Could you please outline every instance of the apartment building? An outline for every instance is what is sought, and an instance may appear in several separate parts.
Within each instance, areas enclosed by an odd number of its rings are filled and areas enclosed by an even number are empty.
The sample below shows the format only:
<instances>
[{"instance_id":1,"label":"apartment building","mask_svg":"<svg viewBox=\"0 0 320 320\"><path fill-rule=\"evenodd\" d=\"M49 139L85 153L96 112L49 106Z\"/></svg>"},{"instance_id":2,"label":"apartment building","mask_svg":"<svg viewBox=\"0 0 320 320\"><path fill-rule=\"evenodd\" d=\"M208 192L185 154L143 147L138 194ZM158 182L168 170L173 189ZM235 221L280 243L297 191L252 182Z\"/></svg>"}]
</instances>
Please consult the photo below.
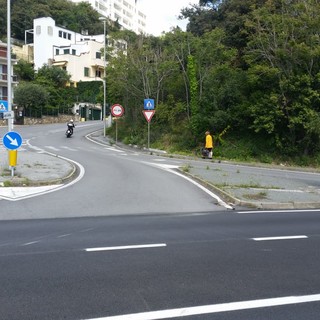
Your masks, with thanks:
<instances>
[{"instance_id":1,"label":"apartment building","mask_svg":"<svg viewBox=\"0 0 320 320\"><path fill-rule=\"evenodd\" d=\"M8 77L8 73L12 75L12 80L11 82L12 86L17 85L17 80L15 76L13 76L13 66L17 61L12 54L11 72L7 72L9 71L7 65L7 43L4 43L0 41L0 100L8 100L8 85L7 81Z\"/></svg>"},{"instance_id":2,"label":"apartment building","mask_svg":"<svg viewBox=\"0 0 320 320\"><path fill-rule=\"evenodd\" d=\"M54 20L50 17L43 17L34 20L33 36L34 40L32 45L34 53L34 66L35 70L41 68L44 64L61 67L70 74L72 83L76 83L80 81L87 81L102 80L104 73L104 62L101 51L104 46L104 34L91 36L77 33L56 25Z\"/></svg>"},{"instance_id":3,"label":"apartment building","mask_svg":"<svg viewBox=\"0 0 320 320\"><path fill-rule=\"evenodd\" d=\"M137 4L137 0L68 0L77 3L84 1L89 3L101 16L106 17L113 21L117 21L125 29L130 30L138 34L146 34L146 15L142 11L138 9Z\"/></svg>"}]
</instances>

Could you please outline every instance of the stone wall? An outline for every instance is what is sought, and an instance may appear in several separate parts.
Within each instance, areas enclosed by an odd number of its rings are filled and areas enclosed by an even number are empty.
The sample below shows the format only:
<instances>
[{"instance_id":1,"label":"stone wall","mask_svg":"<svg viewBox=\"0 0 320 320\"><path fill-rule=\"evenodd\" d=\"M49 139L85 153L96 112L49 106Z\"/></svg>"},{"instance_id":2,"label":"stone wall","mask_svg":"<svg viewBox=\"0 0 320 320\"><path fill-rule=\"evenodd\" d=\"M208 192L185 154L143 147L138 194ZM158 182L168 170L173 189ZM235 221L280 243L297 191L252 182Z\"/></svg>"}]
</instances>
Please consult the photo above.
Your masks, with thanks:
<instances>
[{"instance_id":1,"label":"stone wall","mask_svg":"<svg viewBox=\"0 0 320 320\"><path fill-rule=\"evenodd\" d=\"M44 124L57 123L66 123L71 119L73 119L75 121L79 121L79 116L77 115L66 115L60 114L57 116L43 116L40 118L32 118L24 117L24 125Z\"/></svg>"},{"instance_id":2,"label":"stone wall","mask_svg":"<svg viewBox=\"0 0 320 320\"><path fill-rule=\"evenodd\" d=\"M71 118L75 121L79 121L80 119L79 115L66 115L60 114L57 116L43 116L40 118L34 118L24 117L23 122L24 125L47 124L54 123L67 123ZM7 120L0 120L0 126L7 126Z\"/></svg>"}]
</instances>

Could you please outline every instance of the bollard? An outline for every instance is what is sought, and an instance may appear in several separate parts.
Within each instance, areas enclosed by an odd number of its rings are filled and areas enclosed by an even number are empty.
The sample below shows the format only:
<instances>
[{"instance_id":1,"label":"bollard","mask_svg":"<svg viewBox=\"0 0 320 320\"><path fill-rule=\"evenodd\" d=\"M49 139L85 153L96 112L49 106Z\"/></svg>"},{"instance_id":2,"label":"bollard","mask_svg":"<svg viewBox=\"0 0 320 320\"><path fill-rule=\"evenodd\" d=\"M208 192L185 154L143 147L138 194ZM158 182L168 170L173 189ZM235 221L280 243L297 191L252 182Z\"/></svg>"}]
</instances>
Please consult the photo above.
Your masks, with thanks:
<instances>
[{"instance_id":1,"label":"bollard","mask_svg":"<svg viewBox=\"0 0 320 320\"><path fill-rule=\"evenodd\" d=\"M17 164L17 150L10 150L8 151L9 159L9 166L11 167L15 167Z\"/></svg>"},{"instance_id":2,"label":"bollard","mask_svg":"<svg viewBox=\"0 0 320 320\"><path fill-rule=\"evenodd\" d=\"M14 175L14 169L17 164L17 150L8 150L9 166L9 167L11 170L11 176L13 179Z\"/></svg>"}]
</instances>

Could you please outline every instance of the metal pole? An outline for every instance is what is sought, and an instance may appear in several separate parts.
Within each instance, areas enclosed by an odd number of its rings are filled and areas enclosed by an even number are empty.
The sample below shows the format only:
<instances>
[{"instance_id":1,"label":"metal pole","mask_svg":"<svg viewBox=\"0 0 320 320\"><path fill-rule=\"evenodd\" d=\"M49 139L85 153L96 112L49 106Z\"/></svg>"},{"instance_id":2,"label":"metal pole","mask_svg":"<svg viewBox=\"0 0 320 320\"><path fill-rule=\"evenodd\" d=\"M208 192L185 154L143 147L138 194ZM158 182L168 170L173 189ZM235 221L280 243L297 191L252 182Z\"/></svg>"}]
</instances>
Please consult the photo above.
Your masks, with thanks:
<instances>
[{"instance_id":1,"label":"metal pole","mask_svg":"<svg viewBox=\"0 0 320 320\"><path fill-rule=\"evenodd\" d=\"M117 124L118 120L117 119L115 120L116 124L116 144L117 146L118 136L118 128Z\"/></svg>"},{"instance_id":2,"label":"metal pole","mask_svg":"<svg viewBox=\"0 0 320 320\"><path fill-rule=\"evenodd\" d=\"M150 122L148 122L148 151L150 148Z\"/></svg>"},{"instance_id":3,"label":"metal pole","mask_svg":"<svg viewBox=\"0 0 320 320\"><path fill-rule=\"evenodd\" d=\"M103 112L103 117L104 129L103 136L106 137L106 101L106 19L102 22L104 22L104 87L103 85L104 95Z\"/></svg>"},{"instance_id":4,"label":"metal pole","mask_svg":"<svg viewBox=\"0 0 320 320\"><path fill-rule=\"evenodd\" d=\"M12 112L12 89L11 84L12 80L11 67L11 16L11 5L10 0L7 0L7 90L8 98L7 96L8 106L8 112ZM13 130L13 119L8 119L8 130L9 132Z\"/></svg>"}]
</instances>

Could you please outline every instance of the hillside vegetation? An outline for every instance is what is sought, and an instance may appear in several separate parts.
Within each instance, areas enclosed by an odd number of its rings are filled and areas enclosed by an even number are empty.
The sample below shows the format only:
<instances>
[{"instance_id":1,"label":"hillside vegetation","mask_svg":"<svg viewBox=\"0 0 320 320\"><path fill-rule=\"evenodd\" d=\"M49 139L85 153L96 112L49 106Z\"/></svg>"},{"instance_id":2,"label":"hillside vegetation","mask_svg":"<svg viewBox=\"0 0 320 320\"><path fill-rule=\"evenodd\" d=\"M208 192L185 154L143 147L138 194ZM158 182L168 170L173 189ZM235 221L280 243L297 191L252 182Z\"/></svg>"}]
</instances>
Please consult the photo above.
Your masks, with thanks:
<instances>
[{"instance_id":1,"label":"hillside vegetation","mask_svg":"<svg viewBox=\"0 0 320 320\"><path fill-rule=\"evenodd\" d=\"M125 109L125 116L118 120L118 138L127 143L145 145L147 140L147 123L142 113L144 98L155 98L156 112L151 122L151 147L163 148L176 152L192 153L203 144L205 131L210 130L214 135L216 144L215 155L222 158L234 158L267 162L277 161L307 165L318 165L320 160L320 94L320 2L313 0L277 1L237 0L209 1L200 0L199 5L182 9L182 16L189 19L188 31L184 32L177 28L159 37L135 35L131 32L108 30L109 37L125 39L128 43L128 51L114 56L108 53L107 88L107 104L120 103ZM59 17L59 23L65 22L67 28L81 29L99 25L98 16L87 17L88 25L76 25L77 18L67 16L67 12L59 9L57 4L45 7L49 1L15 0L13 6L20 2L20 13L25 3L29 8L25 13L30 12L32 3L45 6L37 10L37 15L43 14L44 8L55 18ZM21 20L21 14L15 23L34 19L31 15ZM57 3L69 5L67 1L55 1L51 3ZM115 134L113 127L108 134ZM3 35L4 24L0 21Z\"/></svg>"}]
</instances>

